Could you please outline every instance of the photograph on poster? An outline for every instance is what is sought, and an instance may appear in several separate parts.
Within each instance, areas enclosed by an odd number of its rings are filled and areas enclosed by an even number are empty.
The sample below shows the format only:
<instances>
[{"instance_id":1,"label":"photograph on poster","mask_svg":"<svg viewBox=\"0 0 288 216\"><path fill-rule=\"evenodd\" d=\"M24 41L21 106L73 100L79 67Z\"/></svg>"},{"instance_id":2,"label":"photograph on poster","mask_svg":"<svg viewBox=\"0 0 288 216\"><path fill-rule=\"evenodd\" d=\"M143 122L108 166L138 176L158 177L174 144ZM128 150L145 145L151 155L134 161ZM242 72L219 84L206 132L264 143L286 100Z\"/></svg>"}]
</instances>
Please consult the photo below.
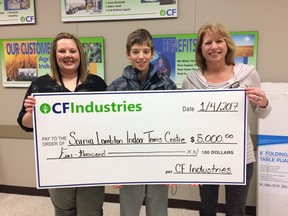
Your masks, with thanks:
<instances>
[{"instance_id":1,"label":"photograph on poster","mask_svg":"<svg viewBox=\"0 0 288 216\"><path fill-rule=\"evenodd\" d=\"M21 10L25 9L30 8L30 0L4 0L5 10Z\"/></svg>"},{"instance_id":2,"label":"photograph on poster","mask_svg":"<svg viewBox=\"0 0 288 216\"><path fill-rule=\"evenodd\" d=\"M236 50L236 56L235 61L241 63L248 64L248 58L254 56L254 51L255 35L253 34L248 34L246 35L233 35L233 40L235 41L237 49Z\"/></svg>"},{"instance_id":3,"label":"photograph on poster","mask_svg":"<svg viewBox=\"0 0 288 216\"><path fill-rule=\"evenodd\" d=\"M68 15L72 15L77 13L79 15L88 15L92 12L101 12L102 8L102 0L67 0L65 4L66 4L66 14Z\"/></svg>"},{"instance_id":4,"label":"photograph on poster","mask_svg":"<svg viewBox=\"0 0 288 216\"><path fill-rule=\"evenodd\" d=\"M35 44L35 41L18 41L12 42L6 41L8 42L3 42L3 47L5 47L4 57L4 61L3 63L5 66L4 70L6 71L6 81L32 81L38 77L37 68L38 63L36 47L32 45ZM50 44L46 44L46 48L42 49L45 45L43 44L41 51L43 53L49 54L47 47ZM38 50L40 50L40 46L39 44ZM40 61L42 60L42 56L39 60ZM43 67L40 64L39 67Z\"/></svg>"},{"instance_id":5,"label":"photograph on poster","mask_svg":"<svg viewBox=\"0 0 288 216\"><path fill-rule=\"evenodd\" d=\"M168 77L170 77L171 72L171 68L168 58L164 55L158 55L159 57L157 58L157 62L156 64L159 71L164 75Z\"/></svg>"},{"instance_id":6,"label":"photograph on poster","mask_svg":"<svg viewBox=\"0 0 288 216\"><path fill-rule=\"evenodd\" d=\"M84 53L85 51L87 61L87 65L89 72L93 74L97 74L97 63L102 63L102 47L101 43L83 43Z\"/></svg>"}]
</instances>

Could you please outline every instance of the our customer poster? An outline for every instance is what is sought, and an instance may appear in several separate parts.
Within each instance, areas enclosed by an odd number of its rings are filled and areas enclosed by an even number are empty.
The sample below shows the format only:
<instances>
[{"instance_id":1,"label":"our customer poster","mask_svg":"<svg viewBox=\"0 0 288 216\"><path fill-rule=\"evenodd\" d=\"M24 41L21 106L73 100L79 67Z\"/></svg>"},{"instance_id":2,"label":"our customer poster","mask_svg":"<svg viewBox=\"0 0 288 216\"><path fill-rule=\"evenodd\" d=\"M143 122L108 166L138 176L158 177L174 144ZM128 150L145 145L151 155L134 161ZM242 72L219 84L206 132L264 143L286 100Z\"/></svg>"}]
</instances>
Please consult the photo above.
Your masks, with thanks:
<instances>
[{"instance_id":1,"label":"our customer poster","mask_svg":"<svg viewBox=\"0 0 288 216\"><path fill-rule=\"evenodd\" d=\"M30 85L31 81L42 75L50 73L50 49L53 38L26 38L24 39L0 39L0 51L1 55L0 59L2 72L3 87L26 87ZM104 78L104 37L83 37L79 38L82 43L87 59L87 66L90 73L99 75L100 77Z\"/></svg>"}]
</instances>

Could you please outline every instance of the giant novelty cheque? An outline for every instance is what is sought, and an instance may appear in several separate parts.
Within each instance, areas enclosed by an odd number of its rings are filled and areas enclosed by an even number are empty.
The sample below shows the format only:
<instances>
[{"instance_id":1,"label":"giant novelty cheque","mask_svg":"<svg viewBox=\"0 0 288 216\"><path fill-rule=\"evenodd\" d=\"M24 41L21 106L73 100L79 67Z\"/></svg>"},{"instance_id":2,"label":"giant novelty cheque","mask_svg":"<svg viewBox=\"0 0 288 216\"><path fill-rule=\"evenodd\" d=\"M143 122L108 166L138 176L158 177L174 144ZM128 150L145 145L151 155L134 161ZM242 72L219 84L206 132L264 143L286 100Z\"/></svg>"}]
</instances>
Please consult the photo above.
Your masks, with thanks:
<instances>
[{"instance_id":1,"label":"giant novelty cheque","mask_svg":"<svg viewBox=\"0 0 288 216\"><path fill-rule=\"evenodd\" d=\"M49 188L97 185L134 184L188 184L192 183L203 184L245 184L246 168L246 149L247 101L244 89L225 89L221 90L186 90L164 91L91 92L77 93L34 93L37 103L34 109L34 137L36 164L37 188Z\"/></svg>"}]
</instances>

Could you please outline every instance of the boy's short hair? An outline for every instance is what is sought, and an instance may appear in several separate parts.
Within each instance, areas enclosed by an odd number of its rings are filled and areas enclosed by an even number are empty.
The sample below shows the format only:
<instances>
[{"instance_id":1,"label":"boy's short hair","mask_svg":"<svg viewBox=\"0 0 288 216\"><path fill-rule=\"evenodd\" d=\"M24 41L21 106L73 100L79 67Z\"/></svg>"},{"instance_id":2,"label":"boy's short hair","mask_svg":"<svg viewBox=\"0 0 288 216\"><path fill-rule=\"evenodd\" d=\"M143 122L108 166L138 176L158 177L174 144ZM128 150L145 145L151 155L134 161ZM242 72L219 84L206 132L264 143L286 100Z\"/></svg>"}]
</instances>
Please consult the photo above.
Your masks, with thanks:
<instances>
[{"instance_id":1,"label":"boy's short hair","mask_svg":"<svg viewBox=\"0 0 288 216\"><path fill-rule=\"evenodd\" d=\"M138 29L129 34L127 39L126 46L126 50L129 54L132 46L136 44L144 45L142 44L144 44L150 47L152 52L154 51L154 46L152 37L150 33L150 32L145 29Z\"/></svg>"}]
</instances>

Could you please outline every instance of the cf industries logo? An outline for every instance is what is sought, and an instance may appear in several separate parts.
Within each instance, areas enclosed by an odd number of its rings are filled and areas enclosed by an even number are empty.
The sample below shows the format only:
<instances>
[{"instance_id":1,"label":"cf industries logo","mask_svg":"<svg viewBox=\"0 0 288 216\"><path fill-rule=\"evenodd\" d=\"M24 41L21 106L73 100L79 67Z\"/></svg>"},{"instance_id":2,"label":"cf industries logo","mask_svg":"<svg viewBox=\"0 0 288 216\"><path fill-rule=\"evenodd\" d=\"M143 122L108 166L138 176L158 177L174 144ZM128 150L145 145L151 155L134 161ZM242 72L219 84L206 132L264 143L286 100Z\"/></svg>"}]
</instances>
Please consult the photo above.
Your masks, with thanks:
<instances>
[{"instance_id":1,"label":"cf industries logo","mask_svg":"<svg viewBox=\"0 0 288 216\"><path fill-rule=\"evenodd\" d=\"M167 16L165 15L170 16L174 16L176 13L176 9L172 9L164 10L164 9L160 11L160 15L163 16Z\"/></svg>"},{"instance_id":2,"label":"cf industries logo","mask_svg":"<svg viewBox=\"0 0 288 216\"><path fill-rule=\"evenodd\" d=\"M51 111L56 114L60 114L67 113L67 110L71 109L70 108L70 103L66 102L61 103L57 102L59 103L55 103L52 105L47 104L49 103L44 103L40 105L40 112L44 114L47 114L51 112Z\"/></svg>"},{"instance_id":3,"label":"cf industries logo","mask_svg":"<svg viewBox=\"0 0 288 216\"><path fill-rule=\"evenodd\" d=\"M44 114L48 114L51 110L51 106L49 104L45 103L43 103L40 107L40 111Z\"/></svg>"},{"instance_id":4,"label":"cf industries logo","mask_svg":"<svg viewBox=\"0 0 288 216\"><path fill-rule=\"evenodd\" d=\"M21 18L20 16L20 21L23 22L28 22L29 23L34 21L34 16L25 16L27 17L23 16Z\"/></svg>"}]
</instances>

